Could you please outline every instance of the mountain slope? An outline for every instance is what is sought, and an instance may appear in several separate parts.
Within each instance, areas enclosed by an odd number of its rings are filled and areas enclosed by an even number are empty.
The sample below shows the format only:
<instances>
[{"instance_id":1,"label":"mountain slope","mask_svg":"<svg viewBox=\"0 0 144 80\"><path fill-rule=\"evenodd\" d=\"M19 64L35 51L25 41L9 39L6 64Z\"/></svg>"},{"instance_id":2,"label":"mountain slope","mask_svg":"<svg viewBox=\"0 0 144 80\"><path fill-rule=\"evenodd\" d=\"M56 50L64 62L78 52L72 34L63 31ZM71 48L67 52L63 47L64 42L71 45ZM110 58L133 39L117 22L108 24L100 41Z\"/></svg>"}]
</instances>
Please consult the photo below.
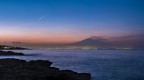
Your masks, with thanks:
<instances>
[{"instance_id":1,"label":"mountain slope","mask_svg":"<svg viewBox=\"0 0 144 80\"><path fill-rule=\"evenodd\" d=\"M88 38L78 42L68 44L68 45L73 46L107 46L108 45L105 41L104 39L94 38L95 37L92 37Z\"/></svg>"}]
</instances>

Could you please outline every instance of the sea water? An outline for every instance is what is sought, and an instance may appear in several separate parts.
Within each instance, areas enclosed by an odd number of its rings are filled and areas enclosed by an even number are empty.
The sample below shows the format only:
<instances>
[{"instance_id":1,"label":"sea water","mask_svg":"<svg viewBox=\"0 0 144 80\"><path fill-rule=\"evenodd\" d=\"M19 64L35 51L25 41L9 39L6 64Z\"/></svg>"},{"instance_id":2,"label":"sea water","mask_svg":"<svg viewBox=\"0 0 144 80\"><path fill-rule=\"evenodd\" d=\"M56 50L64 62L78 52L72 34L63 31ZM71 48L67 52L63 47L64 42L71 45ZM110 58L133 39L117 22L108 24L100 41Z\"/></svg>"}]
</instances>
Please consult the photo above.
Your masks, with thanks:
<instances>
[{"instance_id":1,"label":"sea water","mask_svg":"<svg viewBox=\"0 0 144 80\"><path fill-rule=\"evenodd\" d=\"M67 69L75 71L81 73L90 73L92 76L92 80L144 80L144 50L13 50L16 52L21 52L25 54L25 56L0 56L0 58L14 58L21 59L29 61L30 60L48 60L52 62L53 62L52 66L55 67L62 69L60 70L65 70Z\"/></svg>"}]
</instances>

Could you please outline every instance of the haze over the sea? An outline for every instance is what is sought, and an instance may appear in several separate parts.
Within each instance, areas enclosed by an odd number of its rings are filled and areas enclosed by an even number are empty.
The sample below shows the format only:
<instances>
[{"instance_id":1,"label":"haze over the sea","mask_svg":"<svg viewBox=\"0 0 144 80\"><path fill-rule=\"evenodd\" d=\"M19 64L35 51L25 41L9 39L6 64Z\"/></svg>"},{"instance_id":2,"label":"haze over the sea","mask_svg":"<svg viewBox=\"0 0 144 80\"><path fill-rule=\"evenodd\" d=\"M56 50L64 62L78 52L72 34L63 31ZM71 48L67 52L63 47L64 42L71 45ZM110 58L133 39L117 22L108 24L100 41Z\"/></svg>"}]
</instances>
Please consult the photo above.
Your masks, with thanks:
<instances>
[{"instance_id":1,"label":"haze over the sea","mask_svg":"<svg viewBox=\"0 0 144 80\"><path fill-rule=\"evenodd\" d=\"M122 36L128 36L137 39L137 36L141 37L143 37L144 31L144 0L0 0L0 43L22 42L35 43L41 44L42 43L51 43L55 44L70 43L79 41L88 38L92 36L96 36L108 38L111 37L117 37L126 38Z\"/></svg>"}]
</instances>

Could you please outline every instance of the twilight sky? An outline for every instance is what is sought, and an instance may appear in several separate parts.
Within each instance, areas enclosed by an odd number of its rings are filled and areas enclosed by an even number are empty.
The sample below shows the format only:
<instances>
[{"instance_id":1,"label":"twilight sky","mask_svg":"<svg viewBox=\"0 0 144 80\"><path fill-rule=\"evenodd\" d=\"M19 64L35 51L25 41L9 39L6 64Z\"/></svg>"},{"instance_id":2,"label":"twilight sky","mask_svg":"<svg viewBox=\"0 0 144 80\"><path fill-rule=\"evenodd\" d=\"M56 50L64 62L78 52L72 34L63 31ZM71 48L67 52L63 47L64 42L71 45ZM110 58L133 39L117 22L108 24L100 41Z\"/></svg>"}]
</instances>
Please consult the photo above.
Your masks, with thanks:
<instances>
[{"instance_id":1,"label":"twilight sky","mask_svg":"<svg viewBox=\"0 0 144 80\"><path fill-rule=\"evenodd\" d=\"M82 39L87 38L91 36L118 36L135 35L139 35L144 34L144 0L0 0L0 41L7 41L5 42L12 41L37 42L59 43L71 42L78 41Z\"/></svg>"}]
</instances>

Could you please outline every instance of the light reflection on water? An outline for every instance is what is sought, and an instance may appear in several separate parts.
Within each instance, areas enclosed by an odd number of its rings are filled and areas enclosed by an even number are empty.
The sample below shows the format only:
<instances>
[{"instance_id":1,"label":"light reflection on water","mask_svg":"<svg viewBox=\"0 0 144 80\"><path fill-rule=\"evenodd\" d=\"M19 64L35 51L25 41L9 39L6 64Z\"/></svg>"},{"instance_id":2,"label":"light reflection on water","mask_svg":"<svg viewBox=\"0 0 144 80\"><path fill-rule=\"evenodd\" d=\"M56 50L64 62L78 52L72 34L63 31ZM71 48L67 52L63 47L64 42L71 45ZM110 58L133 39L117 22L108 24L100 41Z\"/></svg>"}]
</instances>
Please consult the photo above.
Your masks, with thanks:
<instances>
[{"instance_id":1,"label":"light reflection on water","mask_svg":"<svg viewBox=\"0 0 144 80\"><path fill-rule=\"evenodd\" d=\"M21 52L27 55L23 56L0 56L0 58L15 58L27 60L38 60L40 59L45 60L49 60L53 62L53 66L57 67L61 69L69 69L78 72L84 72L91 73L92 75L92 80L144 80L144 50L25 50L19 51L21 50L14 50L17 52Z\"/></svg>"}]
</instances>

